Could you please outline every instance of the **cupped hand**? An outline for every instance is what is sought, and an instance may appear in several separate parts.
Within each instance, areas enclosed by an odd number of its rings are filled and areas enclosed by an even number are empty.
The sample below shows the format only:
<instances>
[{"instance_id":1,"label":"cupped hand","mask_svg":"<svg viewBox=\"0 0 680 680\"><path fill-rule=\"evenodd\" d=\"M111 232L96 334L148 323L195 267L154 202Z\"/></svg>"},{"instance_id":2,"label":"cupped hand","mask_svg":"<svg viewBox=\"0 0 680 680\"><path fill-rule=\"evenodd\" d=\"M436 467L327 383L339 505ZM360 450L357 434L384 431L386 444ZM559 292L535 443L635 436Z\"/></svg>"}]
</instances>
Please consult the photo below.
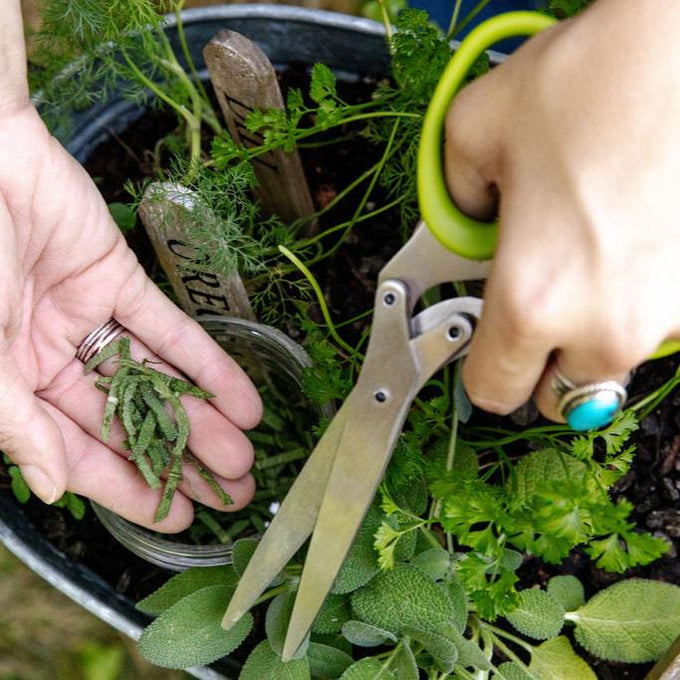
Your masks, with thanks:
<instances>
[{"instance_id":1,"label":"cupped hand","mask_svg":"<svg viewBox=\"0 0 680 680\"><path fill-rule=\"evenodd\" d=\"M0 353L0 447L21 469L32 491L50 503L67 490L82 494L138 523L163 531L179 531L191 522L193 511L189 496L222 508L204 482L189 470L167 518L153 526L159 492L148 489L133 464L126 459L122 432L115 432L106 446L99 438L105 396L94 387L95 375L84 375L83 365L73 357L79 344L88 333L113 316L129 330L134 358L153 357L185 375L216 396L209 404L186 398L185 403L192 425L188 448L210 468L234 501L233 510L249 502L255 486L249 471L252 461L252 447L241 430L256 425L262 412L259 396L244 373L198 325L177 308L149 280L113 222L96 187L78 163L51 137L26 97L19 96L0 116Z\"/></svg>"},{"instance_id":2,"label":"cupped hand","mask_svg":"<svg viewBox=\"0 0 680 680\"><path fill-rule=\"evenodd\" d=\"M461 209L480 219L490 219L498 208L500 238L485 292L485 308L464 368L464 380L471 399L484 410L505 414L524 403L533 393L543 414L559 421L558 399L549 386L553 361L574 384L624 378L627 373L651 354L663 339L680 336L680 229L677 216L680 191L680 55L676 43L680 28L680 8L673 3L633 0L599 0L587 11L532 38L504 63L463 90L456 98L447 118L446 175L451 194Z\"/></svg>"}]
</instances>

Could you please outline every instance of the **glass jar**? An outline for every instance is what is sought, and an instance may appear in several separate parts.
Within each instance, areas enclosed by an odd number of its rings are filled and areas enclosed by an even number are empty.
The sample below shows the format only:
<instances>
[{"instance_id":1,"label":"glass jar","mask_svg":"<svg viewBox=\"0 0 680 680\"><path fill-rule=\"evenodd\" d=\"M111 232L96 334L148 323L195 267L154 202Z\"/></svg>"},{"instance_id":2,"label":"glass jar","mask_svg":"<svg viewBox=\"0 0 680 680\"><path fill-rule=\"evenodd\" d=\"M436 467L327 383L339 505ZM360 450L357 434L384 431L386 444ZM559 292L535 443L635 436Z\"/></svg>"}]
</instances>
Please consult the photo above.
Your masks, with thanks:
<instances>
[{"instance_id":1,"label":"glass jar","mask_svg":"<svg viewBox=\"0 0 680 680\"><path fill-rule=\"evenodd\" d=\"M243 369L260 391L266 390L268 394L263 400L275 414L277 402L288 410L295 409L296 417L303 418L303 427L312 428L321 417L332 418L333 406L319 407L311 404L304 396L302 390L302 375L304 370L311 366L311 361L304 349L279 330L269 326L234 317L216 316L205 316L197 319L208 332ZM117 540L132 552L151 563L173 571L182 571L194 566L216 566L230 563L232 559L232 542L198 545L184 541L179 537L184 535L161 534L135 524L92 502L92 506L100 521ZM256 466L263 455L263 448L255 440ZM272 498L269 511L273 513L282 498ZM237 514L224 513L223 517L236 517ZM257 427L252 437L257 439ZM299 460L300 468L305 460Z\"/></svg>"}]
</instances>

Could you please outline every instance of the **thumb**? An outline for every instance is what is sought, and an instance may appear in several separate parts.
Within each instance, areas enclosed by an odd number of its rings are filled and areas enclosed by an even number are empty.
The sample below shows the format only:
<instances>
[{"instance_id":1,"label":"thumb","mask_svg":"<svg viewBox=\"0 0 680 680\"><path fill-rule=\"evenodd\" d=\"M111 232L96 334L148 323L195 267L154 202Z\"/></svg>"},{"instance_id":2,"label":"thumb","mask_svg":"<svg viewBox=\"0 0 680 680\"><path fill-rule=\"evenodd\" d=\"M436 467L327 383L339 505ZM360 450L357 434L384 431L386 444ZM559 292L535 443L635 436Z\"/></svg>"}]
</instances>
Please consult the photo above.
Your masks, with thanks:
<instances>
[{"instance_id":1,"label":"thumb","mask_svg":"<svg viewBox=\"0 0 680 680\"><path fill-rule=\"evenodd\" d=\"M64 441L60 430L54 421L40 406L39 402L21 374L11 355L0 355L0 447L21 470L23 476L33 493L47 503L51 503L59 499L64 493L66 484L66 469Z\"/></svg>"},{"instance_id":2,"label":"thumb","mask_svg":"<svg viewBox=\"0 0 680 680\"><path fill-rule=\"evenodd\" d=\"M465 87L455 98L447 114L445 127L444 169L448 189L456 205L466 214L476 219L488 221L496 217L498 197L497 187L499 166L499 121L498 113L501 109L498 91L489 81L495 80L495 74L491 72Z\"/></svg>"}]
</instances>

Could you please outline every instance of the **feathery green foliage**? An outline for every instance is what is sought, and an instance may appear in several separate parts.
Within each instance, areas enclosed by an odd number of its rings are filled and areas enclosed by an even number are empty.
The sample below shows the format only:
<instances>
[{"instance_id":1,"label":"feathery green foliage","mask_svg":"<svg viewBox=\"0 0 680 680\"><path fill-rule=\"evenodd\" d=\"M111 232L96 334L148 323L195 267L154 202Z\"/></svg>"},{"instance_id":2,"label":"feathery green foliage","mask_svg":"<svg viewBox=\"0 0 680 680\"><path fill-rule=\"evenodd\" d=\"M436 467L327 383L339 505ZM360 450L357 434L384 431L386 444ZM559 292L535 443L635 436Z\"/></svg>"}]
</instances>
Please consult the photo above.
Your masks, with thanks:
<instances>
[{"instance_id":1,"label":"feathery green foliage","mask_svg":"<svg viewBox=\"0 0 680 680\"><path fill-rule=\"evenodd\" d=\"M146 361L139 362L131 359L129 338L121 337L106 346L88 361L84 368L86 372L94 370L105 361L116 358L118 368L112 377L99 377L94 385L107 394L107 398L101 432L102 440L107 442L114 418L118 418L126 434L124 445L130 452L130 458L151 488L164 488L154 519L157 523L168 515L174 494L181 479L183 463L192 464L225 506L233 501L217 482L211 472L188 452L189 422L180 397L211 398L211 394L183 380L158 371Z\"/></svg>"}]
</instances>

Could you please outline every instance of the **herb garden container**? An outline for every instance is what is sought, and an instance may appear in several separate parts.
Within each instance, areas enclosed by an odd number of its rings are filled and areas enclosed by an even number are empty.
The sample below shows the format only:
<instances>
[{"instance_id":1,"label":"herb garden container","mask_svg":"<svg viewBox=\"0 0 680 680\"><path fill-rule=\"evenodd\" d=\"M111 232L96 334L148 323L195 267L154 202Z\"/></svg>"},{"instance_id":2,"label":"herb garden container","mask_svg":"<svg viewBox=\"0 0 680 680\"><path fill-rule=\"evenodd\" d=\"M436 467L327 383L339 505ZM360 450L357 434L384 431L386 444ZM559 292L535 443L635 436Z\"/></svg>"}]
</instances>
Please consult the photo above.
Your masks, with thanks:
<instances>
[{"instance_id":1,"label":"herb garden container","mask_svg":"<svg viewBox=\"0 0 680 680\"><path fill-rule=\"evenodd\" d=\"M335 69L340 80L357 82L366 74L377 76L387 72L389 60L382 26L374 21L324 11L278 5L254 5L227 5L185 10L182 14L187 41L201 77L207 79L202 52L204 46L218 31L227 28L246 35L262 48L277 67L292 62L310 67L320 60ZM150 618L135 609L134 601L117 591L116 584L109 582L95 569L85 566L53 545L17 501L8 487L0 490L0 539L5 547L36 573L91 613L131 638L137 639ZM71 154L82 163L93 160L100 145L120 133L145 114L143 107L115 94L108 102L94 105L72 115L66 132L58 136ZM239 668L232 663L229 670L216 671L210 668L187 669L194 677L214 680L237 677ZM167 33L173 46L179 46L174 17L170 16L167 23Z\"/></svg>"},{"instance_id":2,"label":"herb garden container","mask_svg":"<svg viewBox=\"0 0 680 680\"><path fill-rule=\"evenodd\" d=\"M266 406L275 416L280 411L295 412L298 427L309 433L318 423L321 417L330 418L334 414L331 405L316 409L303 395L302 381L305 369L311 367L311 360L302 347L276 328L234 317L206 316L197 320L238 364L243 368L263 394ZM232 563L233 538L226 542L192 543L182 538L185 532L179 536L160 534L131 523L105 508L93 503L93 508L102 523L120 543L135 554L151 563L172 571L183 571L191 567L217 566ZM268 522L267 516L262 521L262 525L254 528L246 518L249 512L248 508L233 515L221 512L221 522L229 532L230 525L245 524L253 535ZM267 466L267 454L276 455L275 444L256 444L256 466ZM287 468L292 475L305 461L299 457L286 464L275 467L278 476ZM275 495L265 499L270 505L269 510L274 513L285 492L277 490ZM232 538L248 536L245 527ZM309 452L312 443L310 438L305 449ZM261 489L260 493L267 494L267 489Z\"/></svg>"}]
</instances>

